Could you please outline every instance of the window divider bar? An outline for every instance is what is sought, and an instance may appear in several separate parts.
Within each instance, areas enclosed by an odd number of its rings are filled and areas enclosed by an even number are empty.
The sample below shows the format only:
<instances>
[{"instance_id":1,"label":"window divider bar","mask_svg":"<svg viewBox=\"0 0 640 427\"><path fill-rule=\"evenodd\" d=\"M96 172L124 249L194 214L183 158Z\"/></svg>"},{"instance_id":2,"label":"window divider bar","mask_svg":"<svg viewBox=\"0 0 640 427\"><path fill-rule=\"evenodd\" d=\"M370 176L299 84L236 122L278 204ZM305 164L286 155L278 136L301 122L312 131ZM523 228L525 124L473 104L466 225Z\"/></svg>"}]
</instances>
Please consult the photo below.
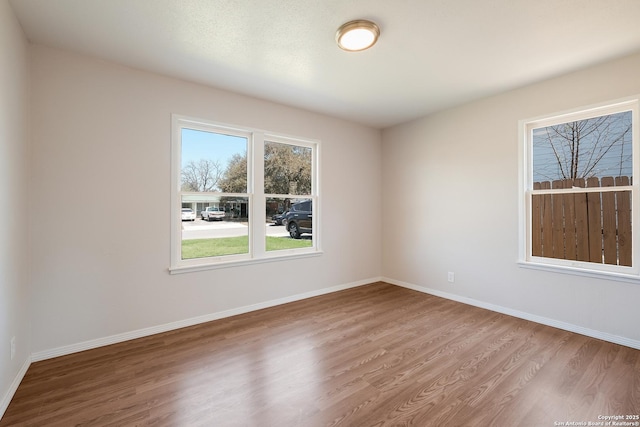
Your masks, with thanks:
<instances>
[{"instance_id":1,"label":"window divider bar","mask_svg":"<svg viewBox=\"0 0 640 427\"><path fill-rule=\"evenodd\" d=\"M609 192L628 191L632 191L634 187L632 186L612 186L610 187L588 187L584 188L580 187L561 189L563 188L551 189L529 189L528 192L532 195L557 194L566 194L585 193L589 193L593 192L596 193Z\"/></svg>"}]
</instances>

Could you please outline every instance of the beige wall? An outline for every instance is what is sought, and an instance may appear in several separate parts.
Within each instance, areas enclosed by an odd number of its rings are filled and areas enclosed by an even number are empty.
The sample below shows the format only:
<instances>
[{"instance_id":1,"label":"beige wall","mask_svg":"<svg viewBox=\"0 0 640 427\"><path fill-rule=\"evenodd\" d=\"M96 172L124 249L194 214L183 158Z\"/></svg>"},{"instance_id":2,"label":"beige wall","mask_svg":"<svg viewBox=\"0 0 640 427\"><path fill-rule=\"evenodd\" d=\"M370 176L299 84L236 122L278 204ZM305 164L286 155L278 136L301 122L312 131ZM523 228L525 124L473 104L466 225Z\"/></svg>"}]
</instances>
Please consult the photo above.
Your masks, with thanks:
<instances>
[{"instance_id":1,"label":"beige wall","mask_svg":"<svg viewBox=\"0 0 640 427\"><path fill-rule=\"evenodd\" d=\"M32 48L32 124L33 128L32 197L38 207L32 213L33 350L36 358L70 350L74 345L102 339L210 315L341 286L365 282L381 275L380 211L381 131L340 120L39 46ZM321 141L322 256L175 275L168 274L170 253L170 129L172 113L272 131Z\"/></svg>"},{"instance_id":2,"label":"beige wall","mask_svg":"<svg viewBox=\"0 0 640 427\"><path fill-rule=\"evenodd\" d=\"M27 258L28 222L28 183L29 176L27 171L28 155L27 115L28 103L28 45L7 1L0 0L0 76L0 197L2 201L0 209L0 417L4 411L30 359L30 313ZM10 341L13 336L16 341L16 354L12 361L10 355Z\"/></svg>"},{"instance_id":3,"label":"beige wall","mask_svg":"<svg viewBox=\"0 0 640 427\"><path fill-rule=\"evenodd\" d=\"M405 285L561 326L572 326L574 330L602 333L637 346L640 342L640 311L637 307L640 296L640 284L619 282L525 269L518 266L518 121L538 116L634 95L640 93L640 55L636 55L469 104L386 130L383 134L383 181L382 194L386 210L400 208L391 225L386 221L383 230L383 276ZM455 272L455 283L447 282L447 272Z\"/></svg>"}]
</instances>

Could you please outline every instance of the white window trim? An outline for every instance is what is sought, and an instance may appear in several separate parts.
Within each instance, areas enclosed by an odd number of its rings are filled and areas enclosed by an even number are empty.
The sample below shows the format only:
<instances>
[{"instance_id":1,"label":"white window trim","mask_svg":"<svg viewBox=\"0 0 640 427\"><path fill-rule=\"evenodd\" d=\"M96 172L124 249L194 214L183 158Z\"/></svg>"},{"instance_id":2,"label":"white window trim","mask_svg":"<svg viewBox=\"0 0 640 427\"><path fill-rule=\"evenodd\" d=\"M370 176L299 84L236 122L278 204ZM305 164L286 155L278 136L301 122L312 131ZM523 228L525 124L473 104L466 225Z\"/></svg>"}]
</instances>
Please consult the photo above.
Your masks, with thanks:
<instances>
[{"instance_id":1,"label":"white window trim","mask_svg":"<svg viewBox=\"0 0 640 427\"><path fill-rule=\"evenodd\" d=\"M171 232L170 239L171 249L169 273L175 274L293 259L322 255L321 242L320 171L319 166L321 141L277 134L257 129L229 125L172 113L171 120L171 180L170 215ZM245 254L184 260L181 258L182 224L180 209L182 201L181 180L181 128L185 128L213 132L223 132L248 138L247 155L248 181L246 194L232 194L241 197L247 197L249 205L249 253ZM313 200L313 247L266 252L265 248L266 234L265 228L259 218L263 218L266 210L266 197L273 196L264 192L264 140L303 146L312 148L312 194L307 197ZM209 193L213 195L219 195L224 193ZM280 195L288 197L292 195Z\"/></svg>"},{"instance_id":2,"label":"white window trim","mask_svg":"<svg viewBox=\"0 0 640 427\"><path fill-rule=\"evenodd\" d=\"M640 283L640 231L635 220L640 217L640 134L640 95L612 101L529 119L520 120L518 124L519 142L518 152L519 162L518 184L519 188L519 238L518 265L522 267L575 275L616 280L636 283ZM533 183L532 164L532 149L529 136L532 129L621 112L631 110L633 123L632 134L633 160L633 174L636 178L630 187L624 187L632 192L632 267L539 257L531 255L531 199ZM597 191L608 191L600 187Z\"/></svg>"}]
</instances>

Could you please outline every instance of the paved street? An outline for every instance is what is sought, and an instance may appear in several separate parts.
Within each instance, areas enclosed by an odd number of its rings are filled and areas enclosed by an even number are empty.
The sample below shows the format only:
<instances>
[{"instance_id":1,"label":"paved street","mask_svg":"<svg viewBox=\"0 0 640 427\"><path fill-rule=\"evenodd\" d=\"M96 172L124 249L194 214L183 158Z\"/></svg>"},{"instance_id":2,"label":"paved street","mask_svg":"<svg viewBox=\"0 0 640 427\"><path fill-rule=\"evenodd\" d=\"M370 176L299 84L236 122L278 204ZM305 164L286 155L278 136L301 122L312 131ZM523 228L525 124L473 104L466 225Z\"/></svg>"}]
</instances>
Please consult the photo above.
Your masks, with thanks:
<instances>
[{"instance_id":1,"label":"paved street","mask_svg":"<svg viewBox=\"0 0 640 427\"><path fill-rule=\"evenodd\" d=\"M233 237L237 236L248 235L248 227L247 223L220 221L208 222L197 218L195 221L182 221L182 239L200 239L222 237ZM289 236L284 226L274 226L273 223L267 223L266 226L267 235L272 236Z\"/></svg>"}]
</instances>

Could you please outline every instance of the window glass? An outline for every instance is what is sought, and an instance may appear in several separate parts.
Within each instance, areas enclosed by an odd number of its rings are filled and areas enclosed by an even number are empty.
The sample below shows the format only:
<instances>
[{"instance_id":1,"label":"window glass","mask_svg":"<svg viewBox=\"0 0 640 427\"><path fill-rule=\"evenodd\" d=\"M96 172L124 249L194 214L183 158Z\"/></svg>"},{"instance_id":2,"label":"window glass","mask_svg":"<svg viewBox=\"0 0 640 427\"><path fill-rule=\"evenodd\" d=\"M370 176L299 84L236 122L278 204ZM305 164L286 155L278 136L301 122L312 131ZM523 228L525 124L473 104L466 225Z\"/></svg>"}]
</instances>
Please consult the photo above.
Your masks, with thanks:
<instances>
[{"instance_id":1,"label":"window glass","mask_svg":"<svg viewBox=\"0 0 640 427\"><path fill-rule=\"evenodd\" d=\"M267 194L276 194L307 195L311 194L312 172L312 148L296 145L266 141L264 148L265 152L264 157L264 192Z\"/></svg>"},{"instance_id":2,"label":"window glass","mask_svg":"<svg viewBox=\"0 0 640 427\"><path fill-rule=\"evenodd\" d=\"M612 192L599 192L532 195L532 242L531 251L533 256L615 265L631 266L632 257L631 248L631 191L616 191Z\"/></svg>"},{"instance_id":3,"label":"window glass","mask_svg":"<svg viewBox=\"0 0 640 427\"><path fill-rule=\"evenodd\" d=\"M215 257L230 255L247 254L249 250L248 236L249 212L249 202L247 197L222 197L210 199L183 196L182 202L183 206L188 205L193 206L192 210L197 211L194 221L183 221L181 225L181 259L189 259Z\"/></svg>"},{"instance_id":4,"label":"window glass","mask_svg":"<svg viewBox=\"0 0 640 427\"><path fill-rule=\"evenodd\" d=\"M534 129L532 135L533 157L533 182L586 179L593 177L614 177L623 176L632 177L632 115L630 110L618 113L580 120ZM578 186L584 186L584 181L580 181Z\"/></svg>"},{"instance_id":5,"label":"window glass","mask_svg":"<svg viewBox=\"0 0 640 427\"><path fill-rule=\"evenodd\" d=\"M313 246L313 215L311 207L313 151L311 147L290 143L265 141L264 150L264 192L272 196L266 197L267 217L268 221L265 238L265 250L270 251L292 249ZM269 223L269 219L275 216L271 213L287 212L283 217ZM282 228L277 228L277 221L281 224Z\"/></svg>"},{"instance_id":6,"label":"window glass","mask_svg":"<svg viewBox=\"0 0 640 427\"><path fill-rule=\"evenodd\" d=\"M308 248L313 246L313 216L308 201L306 204L308 212L301 210L301 203L306 199L268 197L266 198L267 218L265 238L265 247L266 251L271 251L304 248Z\"/></svg>"},{"instance_id":7,"label":"window glass","mask_svg":"<svg viewBox=\"0 0 640 427\"><path fill-rule=\"evenodd\" d=\"M213 132L182 128L182 139L181 190L187 192L220 192L247 193L247 137L237 136Z\"/></svg>"},{"instance_id":8,"label":"window glass","mask_svg":"<svg viewBox=\"0 0 640 427\"><path fill-rule=\"evenodd\" d=\"M216 257L249 253L248 225L249 219L249 199L244 194L247 190L247 137L186 128L181 129L181 204L196 213L195 220L190 223L183 223L181 233L181 259L190 259ZM232 195L228 193L236 193L241 195Z\"/></svg>"}]
</instances>

